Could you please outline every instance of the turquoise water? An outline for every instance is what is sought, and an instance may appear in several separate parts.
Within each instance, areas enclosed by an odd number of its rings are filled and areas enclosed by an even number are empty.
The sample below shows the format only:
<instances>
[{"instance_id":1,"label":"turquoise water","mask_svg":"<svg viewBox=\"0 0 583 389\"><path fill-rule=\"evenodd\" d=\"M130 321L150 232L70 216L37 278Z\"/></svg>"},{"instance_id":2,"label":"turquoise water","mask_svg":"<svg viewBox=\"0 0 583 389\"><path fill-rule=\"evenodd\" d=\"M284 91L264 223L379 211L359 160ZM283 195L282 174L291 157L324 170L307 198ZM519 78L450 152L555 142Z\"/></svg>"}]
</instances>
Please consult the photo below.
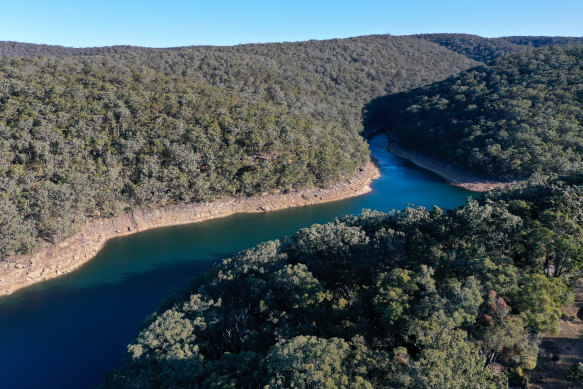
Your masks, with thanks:
<instances>
[{"instance_id":1,"label":"turquoise water","mask_svg":"<svg viewBox=\"0 0 583 389\"><path fill-rule=\"evenodd\" d=\"M151 230L134 235L110 240L102 251L90 262L71 274L26 288L0 300L0 388L77 388L92 387L102 381L106 372L119 366L126 346L137 333L142 320L155 309L162 298L170 290L185 284L210 266L213 261L268 240L291 234L300 228L315 223L324 223L339 215L358 214L364 208L386 211L404 208L409 204L450 208L463 204L472 193L448 185L437 176L415 167L406 161L385 151L387 138L380 136L370 140L371 153L378 159L382 177L373 183L371 193L357 198L326 204L309 206L268 213L237 215L196 224Z\"/></svg>"}]
</instances>

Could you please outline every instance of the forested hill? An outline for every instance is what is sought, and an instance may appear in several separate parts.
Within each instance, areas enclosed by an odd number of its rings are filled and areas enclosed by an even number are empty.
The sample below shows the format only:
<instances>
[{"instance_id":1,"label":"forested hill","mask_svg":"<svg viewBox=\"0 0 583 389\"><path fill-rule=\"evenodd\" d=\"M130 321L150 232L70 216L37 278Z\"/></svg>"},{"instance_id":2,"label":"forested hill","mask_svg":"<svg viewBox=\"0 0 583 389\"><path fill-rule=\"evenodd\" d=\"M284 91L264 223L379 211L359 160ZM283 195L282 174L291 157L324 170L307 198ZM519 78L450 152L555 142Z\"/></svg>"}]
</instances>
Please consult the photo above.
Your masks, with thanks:
<instances>
[{"instance_id":1,"label":"forested hill","mask_svg":"<svg viewBox=\"0 0 583 389\"><path fill-rule=\"evenodd\" d=\"M361 111L364 104L376 96L401 91L446 78L472 66L475 62L433 43L406 37L372 36L351 39L227 47L191 47L172 49L150 49L127 47L80 49L8 43L2 44L4 58L0 60L0 257L30 251L39 240L58 242L71 233L85 218L110 216L132 207L190 201L204 201L230 195L248 195L271 190L286 190L324 184L350 174L368 160L367 145L359 134L362 130Z\"/></svg>"},{"instance_id":2,"label":"forested hill","mask_svg":"<svg viewBox=\"0 0 583 389\"><path fill-rule=\"evenodd\" d=\"M290 238L269 242L225 260L181 291L172 294L146 322L138 337L129 345L125 367L109 375L106 387L119 388L197 387L208 388L489 388L527 385L528 371L537 365L538 340L542 333L558 333L561 307L574 301L565 276L576 274L583 262L583 187L580 179L567 183L559 181L517 189L509 193L496 193L445 213L439 209L410 208L388 214L367 211L360 217L347 216L328 224L302 229Z\"/></svg>"},{"instance_id":3,"label":"forested hill","mask_svg":"<svg viewBox=\"0 0 583 389\"><path fill-rule=\"evenodd\" d=\"M388 43L395 40L406 38L415 38L435 43L477 61L486 62L496 58L533 47L539 47L553 45L560 45L583 44L583 37L537 36L513 36L494 38L487 38L476 35L455 33L435 33L431 34L419 34L408 36L374 35L353 38L303 42L264 44L250 44L234 46L196 46L161 49L156 49L123 45L106 47L76 48L52 45L34 44L6 41L0 41L0 57L11 56L36 57L41 56L61 57L103 55L133 56L162 51L201 52L214 52L249 53L260 47L265 51L277 52L279 48L287 47L292 49L301 46L306 47L329 46L334 45L341 41L350 46L360 41L370 45L374 39L379 43Z\"/></svg>"},{"instance_id":4,"label":"forested hill","mask_svg":"<svg viewBox=\"0 0 583 389\"><path fill-rule=\"evenodd\" d=\"M168 74L201 80L217 86L248 90L250 94L267 87L300 90L305 93L314 93L333 98L335 104L352 104L360 110L363 104L371 98L386 93L404 90L445 78L477 63L438 45L410 37L396 37L388 35L372 35L354 38L288 43L262 44L250 44L234 46L198 46L160 49L126 46L118 46L98 48L70 48L9 42L0 42L0 57L8 56L36 57L41 56L61 58L74 57L106 58L112 62L146 67Z\"/></svg>"},{"instance_id":5,"label":"forested hill","mask_svg":"<svg viewBox=\"0 0 583 389\"><path fill-rule=\"evenodd\" d=\"M548 36L511 36L507 37L504 37L504 39L512 43L534 47L539 47L553 45L561 45L559 46L578 44L583 44L583 37L566 37L556 36L552 37Z\"/></svg>"},{"instance_id":6,"label":"forested hill","mask_svg":"<svg viewBox=\"0 0 583 389\"><path fill-rule=\"evenodd\" d=\"M450 163L477 171L496 178L525 178L536 172L545 175L577 173L582 170L583 144L583 45L542 47L499 58L489 65L476 67L447 80L406 92L378 99L369 105L368 121L387 131L401 145L439 158Z\"/></svg>"},{"instance_id":7,"label":"forested hill","mask_svg":"<svg viewBox=\"0 0 583 389\"><path fill-rule=\"evenodd\" d=\"M503 38L485 38L480 36L468 34L426 34L414 35L419 38L430 41L443 46L451 50L478 61L487 62L498 57L514 53L528 48L508 41Z\"/></svg>"},{"instance_id":8,"label":"forested hill","mask_svg":"<svg viewBox=\"0 0 583 389\"><path fill-rule=\"evenodd\" d=\"M477 61L488 62L496 58L534 47L539 47L553 45L583 44L583 37L555 37L519 36L495 38L486 38L475 35L467 34L427 34L413 35L415 37L433 42Z\"/></svg>"}]
</instances>

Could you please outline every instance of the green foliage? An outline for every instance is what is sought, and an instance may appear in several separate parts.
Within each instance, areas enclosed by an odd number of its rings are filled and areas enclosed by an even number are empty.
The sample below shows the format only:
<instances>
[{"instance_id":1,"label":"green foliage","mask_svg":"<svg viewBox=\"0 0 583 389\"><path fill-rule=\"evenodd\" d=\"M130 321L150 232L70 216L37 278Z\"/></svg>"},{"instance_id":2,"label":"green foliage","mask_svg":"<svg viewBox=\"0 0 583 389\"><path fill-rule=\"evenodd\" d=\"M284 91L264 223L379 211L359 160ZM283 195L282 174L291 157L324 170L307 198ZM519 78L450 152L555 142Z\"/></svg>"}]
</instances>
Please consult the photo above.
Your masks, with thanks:
<instances>
[{"instance_id":1,"label":"green foliage","mask_svg":"<svg viewBox=\"0 0 583 389\"><path fill-rule=\"evenodd\" d=\"M408 92L379 99L369 105L368 124L388 131L395 141L405 147L431 155L449 163L476 171L495 178L526 178L533 175L573 174L581 171L583 150L583 89L583 46L552 46L529 50L499 58L488 65L474 68L444 81Z\"/></svg>"},{"instance_id":2,"label":"green foliage","mask_svg":"<svg viewBox=\"0 0 583 389\"><path fill-rule=\"evenodd\" d=\"M566 376L567 379L581 386L583 386L583 362L579 362L575 364L567 371Z\"/></svg>"},{"instance_id":3,"label":"green foliage","mask_svg":"<svg viewBox=\"0 0 583 389\"><path fill-rule=\"evenodd\" d=\"M583 222L577 203L583 193L583 181L571 178L569 183L559 181L520 187L512 191L491 193L454 210L411 208L386 214L366 210L361 216L346 216L331 223L304 228L291 237L266 243L227 259L178 293L169 296L129 347L125 366L108 377L110 387L130 387L135 382L148 382L148 387L202 387L339 388L414 387L491 388L523 383L527 372L535 367L538 350L537 339L544 333L557 333L561 307L573 303L567 277L578 273L579 264L565 259L562 274L548 270L553 262L535 259L548 253L526 249L537 234L549 235L553 228L561 228L562 238L571 240L577 249L564 254L567 258L580 250L582 243L575 239ZM557 218L551 215L569 215L568 229Z\"/></svg>"},{"instance_id":4,"label":"green foliage","mask_svg":"<svg viewBox=\"0 0 583 389\"><path fill-rule=\"evenodd\" d=\"M483 62L488 62L496 58L534 47L539 47L553 45L583 44L583 38L571 37L543 37L521 36L494 38L486 38L475 35L465 34L453 34L426 34L414 35L415 37L433 42L472 59Z\"/></svg>"},{"instance_id":5,"label":"green foliage","mask_svg":"<svg viewBox=\"0 0 583 389\"><path fill-rule=\"evenodd\" d=\"M559 330L559 320L562 314L559 308L573 303L573 297L567 286L558 279L550 279L540 274L525 275L524 283L518 290L516 296L513 296L513 300L516 301L516 307L529 309L520 309L524 312L523 318L533 332L557 335Z\"/></svg>"},{"instance_id":6,"label":"green foliage","mask_svg":"<svg viewBox=\"0 0 583 389\"><path fill-rule=\"evenodd\" d=\"M411 334L415 336L422 347L422 351L416 361L412 363L413 375L418 383L418 387L439 388L494 388L499 386L491 371L484 367L485 359L480 353L480 349L468 339L465 331L456 328L454 323L442 311L438 311L427 320L413 323L410 330Z\"/></svg>"},{"instance_id":7,"label":"green foliage","mask_svg":"<svg viewBox=\"0 0 583 389\"><path fill-rule=\"evenodd\" d=\"M515 44L528 46L533 47L539 47L553 45L562 45L583 44L583 37L576 37L546 36L510 36L508 37L504 37L504 39L510 42Z\"/></svg>"},{"instance_id":8,"label":"green foliage","mask_svg":"<svg viewBox=\"0 0 583 389\"><path fill-rule=\"evenodd\" d=\"M531 184L506 193L494 193L454 210L411 208L386 214L371 211L303 229L290 238L269 242L222 261L215 268L178 292L168 296L129 346L124 367L108 375L106 386L136 388L175 387L241 388L338 388L421 387L500 388L536 366L537 336L557 331L561 308L574 300L564 281L583 267L583 189L581 185L583 49L573 46L541 48L494 59L529 47L581 43L575 38L516 37L489 39L465 35L432 34L414 37L372 36L338 40L225 47L189 47L173 49L122 47L79 49L0 42L0 257L31 251L40 239L58 243L86 219L110 216L134 207L196 201L321 185L348 175L368 160L368 150L362 138L362 105L388 93L404 92L374 101L364 113L370 130L387 129L399 143L490 175L531 179ZM492 62L436 84L411 90L456 74L477 64L469 58ZM550 182L544 177L559 173L571 174L569 180Z\"/></svg>"},{"instance_id":9,"label":"green foliage","mask_svg":"<svg viewBox=\"0 0 583 389\"><path fill-rule=\"evenodd\" d=\"M379 312L382 321L385 326L389 327L395 324L399 319L406 320L402 315L410 310L410 300L414 297L413 293L418 290L415 273L411 271L397 268L398 269L392 269L390 273L380 273L375 283L377 290L377 294L373 300Z\"/></svg>"},{"instance_id":10,"label":"green foliage","mask_svg":"<svg viewBox=\"0 0 583 389\"><path fill-rule=\"evenodd\" d=\"M314 388L332 389L342 387L346 387L362 389L372 389L372 385L360 376L351 376L349 369L350 345L343 340L338 338L324 339L311 336L299 336L288 340L282 341L271 348L266 357L266 367L268 388L299 388L303 389Z\"/></svg>"},{"instance_id":11,"label":"green foliage","mask_svg":"<svg viewBox=\"0 0 583 389\"><path fill-rule=\"evenodd\" d=\"M415 35L415 37L433 42L448 48L453 51L478 61L484 62L488 62L493 59L520 51L528 48L515 43L511 42L504 38L486 38L475 35L465 34L425 34Z\"/></svg>"},{"instance_id":12,"label":"green foliage","mask_svg":"<svg viewBox=\"0 0 583 389\"><path fill-rule=\"evenodd\" d=\"M408 37L374 36L351 39L226 47L188 47L173 49L154 49L127 47L79 49L0 42L0 212L7 221L0 219L0 258L30 251L39 240L59 243L88 218L107 217L137 207L196 201L207 201L226 196L246 196L263 192L321 186L349 175L369 160L367 146L360 134L362 127L361 112L363 104L376 96L408 89L445 78L473 65L473 61L428 42Z\"/></svg>"}]
</instances>

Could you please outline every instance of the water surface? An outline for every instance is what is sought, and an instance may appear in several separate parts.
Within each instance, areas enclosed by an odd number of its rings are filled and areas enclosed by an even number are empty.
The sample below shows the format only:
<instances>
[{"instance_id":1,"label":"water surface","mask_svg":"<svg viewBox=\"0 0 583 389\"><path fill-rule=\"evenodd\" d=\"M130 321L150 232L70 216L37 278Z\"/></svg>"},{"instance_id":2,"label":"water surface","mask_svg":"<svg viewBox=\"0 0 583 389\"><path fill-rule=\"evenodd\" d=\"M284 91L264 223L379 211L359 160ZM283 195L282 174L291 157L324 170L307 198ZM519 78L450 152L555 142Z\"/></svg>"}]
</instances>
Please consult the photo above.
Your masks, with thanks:
<instances>
[{"instance_id":1,"label":"water surface","mask_svg":"<svg viewBox=\"0 0 583 389\"><path fill-rule=\"evenodd\" d=\"M92 387L101 382L108 371L119 367L126 346L136 334L143 319L156 308L162 298L169 290L183 285L209 267L212 262L264 241L291 234L300 228L316 223L324 223L344 214L357 214L364 208L386 211L403 208L410 204L433 207L451 208L464 203L472 193L449 185L435 175L420 169L386 151L387 137L380 136L371 140L370 145L373 155L378 159L382 177L373 183L371 193L357 198L332 203L308 206L261 214L241 214L190 225L156 229L129 236L112 239L94 259L71 274L23 289L9 296L0 298L0 388L81 388Z\"/></svg>"}]
</instances>

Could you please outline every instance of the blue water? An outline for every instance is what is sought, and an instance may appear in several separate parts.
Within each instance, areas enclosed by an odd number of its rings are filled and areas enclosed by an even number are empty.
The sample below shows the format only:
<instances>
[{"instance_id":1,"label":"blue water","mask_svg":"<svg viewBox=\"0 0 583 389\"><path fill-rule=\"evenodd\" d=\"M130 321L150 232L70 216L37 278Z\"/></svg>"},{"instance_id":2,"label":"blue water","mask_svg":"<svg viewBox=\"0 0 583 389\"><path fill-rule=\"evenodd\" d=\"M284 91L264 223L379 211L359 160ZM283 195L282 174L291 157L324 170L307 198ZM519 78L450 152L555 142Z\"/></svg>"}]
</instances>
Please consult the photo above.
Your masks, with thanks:
<instances>
[{"instance_id":1,"label":"blue water","mask_svg":"<svg viewBox=\"0 0 583 389\"><path fill-rule=\"evenodd\" d=\"M443 180L386 151L387 137L380 136L371 140L370 145L373 156L377 157L382 177L373 183L371 193L357 198L331 203L258 214L242 214L191 225L156 229L130 236L112 239L94 259L71 274L23 289L9 296L0 298L0 388L80 388L93 387L102 382L107 372L119 367L126 346L137 333L142 320L155 309L164 295L172 289L183 285L209 267L212 262L264 241L291 234L303 226L330 221L336 216L359 213L364 208L386 211L403 208L410 204L432 207L451 208L464 203L472 193L446 184Z\"/></svg>"}]
</instances>

